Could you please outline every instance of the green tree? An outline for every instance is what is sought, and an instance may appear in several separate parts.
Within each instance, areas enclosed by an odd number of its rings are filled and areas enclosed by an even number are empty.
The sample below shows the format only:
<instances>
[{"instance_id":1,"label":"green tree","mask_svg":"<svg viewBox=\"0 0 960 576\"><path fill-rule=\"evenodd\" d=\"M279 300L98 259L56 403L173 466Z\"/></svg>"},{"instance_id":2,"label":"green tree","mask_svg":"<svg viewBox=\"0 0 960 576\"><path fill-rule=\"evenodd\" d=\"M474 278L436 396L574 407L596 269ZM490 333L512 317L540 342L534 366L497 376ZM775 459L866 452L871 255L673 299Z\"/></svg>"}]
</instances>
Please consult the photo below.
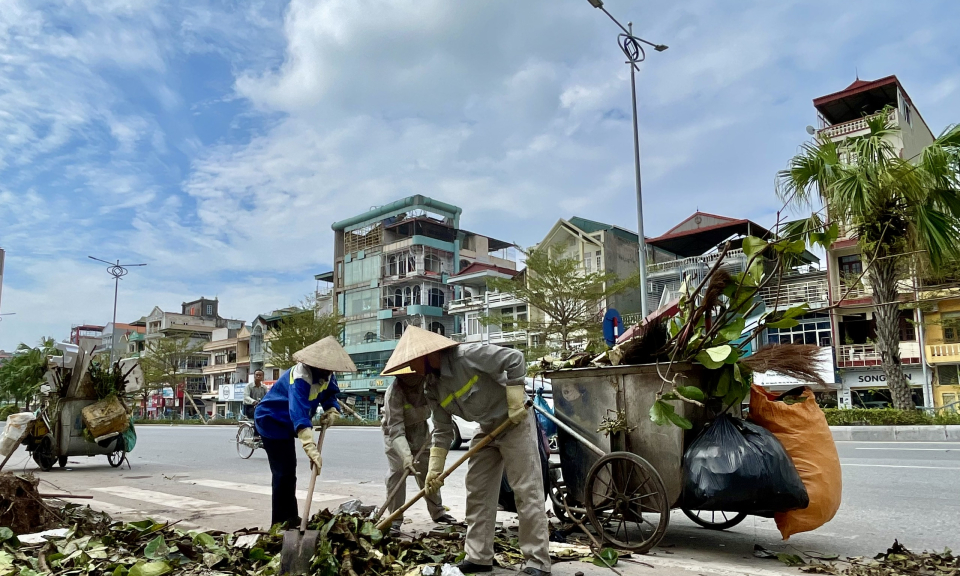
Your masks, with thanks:
<instances>
[{"instance_id":1,"label":"green tree","mask_svg":"<svg viewBox=\"0 0 960 576\"><path fill-rule=\"evenodd\" d=\"M328 336L340 337L344 326L343 320L335 311L330 313L322 312L314 297L308 296L301 302L298 312L294 312L282 318L275 329L271 330L269 337L269 364L285 370L296 364L292 357L294 353Z\"/></svg>"},{"instance_id":2,"label":"green tree","mask_svg":"<svg viewBox=\"0 0 960 576\"><path fill-rule=\"evenodd\" d=\"M145 385L142 391L144 400L153 393L159 391L166 387L170 387L176 390L178 386L184 386L184 397L190 402L202 421L206 423L203 413L197 407L192 397L186 389L184 373L190 360L196 358L203 350L203 342L193 342L191 338L187 336L182 337L162 338L147 341L144 352L141 356L140 363L144 376Z\"/></svg>"},{"instance_id":3,"label":"green tree","mask_svg":"<svg viewBox=\"0 0 960 576\"><path fill-rule=\"evenodd\" d=\"M892 144L898 130L889 120L889 109L879 114L866 119L869 129L867 134L835 142L822 138L806 143L777 178L779 196L789 204L803 206L824 205L830 219L852 231L857 238L864 260L865 279L872 290L875 304L877 343L894 406L901 409L913 409L911 390L902 370L899 352L899 329L900 307L897 281L927 266L937 267L945 260L957 256L960 243L960 126L951 127L915 158L901 159ZM809 232L823 227L816 213L805 226Z\"/></svg>"},{"instance_id":4,"label":"green tree","mask_svg":"<svg viewBox=\"0 0 960 576\"><path fill-rule=\"evenodd\" d=\"M52 355L58 356L63 354L54 347L55 340L51 338L42 338L38 347L31 347L23 343L18 346L13 356L0 367L0 394L14 401L15 406L19 406L20 402L24 402L25 409L29 410L32 399L36 397L40 387L45 380L45 375L47 371L47 358Z\"/></svg>"},{"instance_id":5,"label":"green tree","mask_svg":"<svg viewBox=\"0 0 960 576\"><path fill-rule=\"evenodd\" d=\"M638 285L639 275L625 279L619 278L616 274L603 272L585 272L577 259L552 257L546 249L533 249L524 252L526 259L526 271L512 279L497 278L488 280L488 289L511 294L528 305L528 319L524 321L510 320L505 325L500 317L492 316L484 319L484 323L501 325L506 329L523 329L542 334L547 347L568 352L573 340L598 340L602 335L603 302L608 298ZM535 317L533 308L543 313Z\"/></svg>"}]
</instances>

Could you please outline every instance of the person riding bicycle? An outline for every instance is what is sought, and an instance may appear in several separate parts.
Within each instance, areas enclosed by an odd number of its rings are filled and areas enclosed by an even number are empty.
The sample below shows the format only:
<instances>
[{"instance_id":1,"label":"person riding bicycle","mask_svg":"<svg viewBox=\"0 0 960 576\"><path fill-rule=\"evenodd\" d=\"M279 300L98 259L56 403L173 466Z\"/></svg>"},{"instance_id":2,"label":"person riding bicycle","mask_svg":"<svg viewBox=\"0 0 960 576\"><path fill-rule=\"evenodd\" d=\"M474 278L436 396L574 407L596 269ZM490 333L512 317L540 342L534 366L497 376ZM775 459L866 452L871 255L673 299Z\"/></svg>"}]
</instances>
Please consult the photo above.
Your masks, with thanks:
<instances>
[{"instance_id":1,"label":"person riding bicycle","mask_svg":"<svg viewBox=\"0 0 960 576\"><path fill-rule=\"evenodd\" d=\"M254 373L254 381L247 384L244 391L243 406L243 413L246 418L250 420L254 419L256 407L267 393L267 388L263 385L264 371L258 368ZM259 439L259 433L254 426L254 436Z\"/></svg>"}]
</instances>

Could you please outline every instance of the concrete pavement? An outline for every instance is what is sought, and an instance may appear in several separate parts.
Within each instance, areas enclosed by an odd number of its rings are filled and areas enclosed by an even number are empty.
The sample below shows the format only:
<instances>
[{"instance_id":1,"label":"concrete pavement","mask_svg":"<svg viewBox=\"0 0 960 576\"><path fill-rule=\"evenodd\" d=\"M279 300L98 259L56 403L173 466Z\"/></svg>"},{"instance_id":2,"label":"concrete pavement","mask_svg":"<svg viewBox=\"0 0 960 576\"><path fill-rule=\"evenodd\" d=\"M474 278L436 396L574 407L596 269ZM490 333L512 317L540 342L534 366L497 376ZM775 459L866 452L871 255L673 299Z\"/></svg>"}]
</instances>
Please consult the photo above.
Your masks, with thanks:
<instances>
[{"instance_id":1,"label":"concrete pavement","mask_svg":"<svg viewBox=\"0 0 960 576\"><path fill-rule=\"evenodd\" d=\"M912 549L960 547L956 524L960 509L954 484L960 473L960 442L916 443L838 442L844 473L844 502L836 518L819 530L795 536L783 543L772 520L750 517L733 529L719 533L699 528L675 510L663 542L648 556L634 558L657 567L653 569L625 562L621 565L626 573L688 574L691 570L698 573L771 575L797 572L775 561L752 557L754 543L776 551L833 553L845 556L872 555L887 548L896 538ZM232 530L269 523L270 477L265 454L258 450L249 461L236 456L233 427L176 426L172 427L140 426L137 449L130 455L132 470L109 468L105 457L71 458L67 468L38 474L48 484L43 491L63 490L95 496L92 505L124 518L155 517L181 520L186 526ZM315 506L332 507L350 498L359 498L368 504L380 504L386 495L382 482L387 467L379 428L334 428L329 432L323 451L324 465ZM464 467L449 478L442 494L455 517L464 517ZM408 529L424 530L431 526L424 505L417 504L408 515ZM556 574L610 572L579 562L557 565ZM23 451L15 455L6 468L38 471ZM300 489L305 489L309 471L301 458ZM514 515L502 513L502 519L509 522ZM410 480L408 494L413 494L414 484Z\"/></svg>"}]
</instances>

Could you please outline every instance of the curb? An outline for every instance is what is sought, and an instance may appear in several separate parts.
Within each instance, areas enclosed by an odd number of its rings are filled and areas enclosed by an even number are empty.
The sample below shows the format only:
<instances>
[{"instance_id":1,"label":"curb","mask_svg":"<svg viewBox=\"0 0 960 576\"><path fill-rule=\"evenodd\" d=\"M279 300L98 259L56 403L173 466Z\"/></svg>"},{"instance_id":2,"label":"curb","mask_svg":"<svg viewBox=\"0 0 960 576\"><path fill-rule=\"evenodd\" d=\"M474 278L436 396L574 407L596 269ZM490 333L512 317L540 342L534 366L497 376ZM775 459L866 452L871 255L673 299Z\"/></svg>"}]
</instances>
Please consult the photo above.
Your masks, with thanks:
<instances>
[{"instance_id":1,"label":"curb","mask_svg":"<svg viewBox=\"0 0 960 576\"><path fill-rule=\"evenodd\" d=\"M917 426L830 426L834 441L881 442L960 442L960 425L919 425Z\"/></svg>"}]
</instances>

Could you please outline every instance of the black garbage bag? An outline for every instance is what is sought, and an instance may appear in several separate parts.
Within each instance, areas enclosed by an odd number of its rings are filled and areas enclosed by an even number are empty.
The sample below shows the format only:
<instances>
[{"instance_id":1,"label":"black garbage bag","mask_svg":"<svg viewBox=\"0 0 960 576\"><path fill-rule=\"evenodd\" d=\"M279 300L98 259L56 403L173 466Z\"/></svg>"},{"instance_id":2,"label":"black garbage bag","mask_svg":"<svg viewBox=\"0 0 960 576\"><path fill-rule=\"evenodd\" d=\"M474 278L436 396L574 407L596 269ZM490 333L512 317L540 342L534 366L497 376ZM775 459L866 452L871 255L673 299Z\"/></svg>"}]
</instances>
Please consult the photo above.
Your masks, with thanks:
<instances>
[{"instance_id":1,"label":"black garbage bag","mask_svg":"<svg viewBox=\"0 0 960 576\"><path fill-rule=\"evenodd\" d=\"M757 425L724 414L717 417L686 450L683 459L684 478L683 507L690 510L716 510L764 515L807 507L809 502L807 493L793 462L779 441L772 433Z\"/></svg>"}]
</instances>

